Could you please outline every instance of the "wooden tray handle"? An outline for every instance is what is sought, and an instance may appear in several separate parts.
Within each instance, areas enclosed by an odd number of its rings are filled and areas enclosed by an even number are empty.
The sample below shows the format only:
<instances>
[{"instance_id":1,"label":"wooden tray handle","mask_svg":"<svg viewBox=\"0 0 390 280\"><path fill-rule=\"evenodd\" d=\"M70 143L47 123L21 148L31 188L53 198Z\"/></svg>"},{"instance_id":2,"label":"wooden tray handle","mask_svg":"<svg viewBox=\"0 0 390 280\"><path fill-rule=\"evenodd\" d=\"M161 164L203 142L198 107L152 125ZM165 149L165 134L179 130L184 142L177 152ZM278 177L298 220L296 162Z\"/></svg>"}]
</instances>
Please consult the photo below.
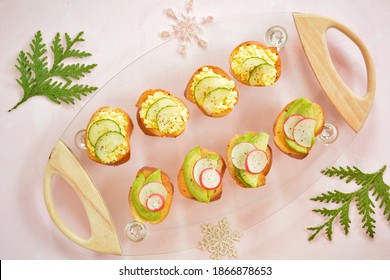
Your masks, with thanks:
<instances>
[{"instance_id":1,"label":"wooden tray handle","mask_svg":"<svg viewBox=\"0 0 390 280\"><path fill-rule=\"evenodd\" d=\"M90 178L68 147L59 139L52 151L47 164L44 180L44 199L49 213L53 221L61 232L71 240L80 245L89 249L99 252L113 254L121 254L121 248L113 221L102 197ZM59 175L69 183L81 200L86 211L91 229L91 235L89 239L85 239L80 237L71 230L63 221L55 209L52 191L52 180L55 175Z\"/></svg>"},{"instance_id":2,"label":"wooden tray handle","mask_svg":"<svg viewBox=\"0 0 390 280\"><path fill-rule=\"evenodd\" d=\"M302 44L311 66L316 76L322 87L338 111L349 125L355 132L359 132L363 125L370 111L374 99L376 83L375 70L373 61L367 48L357 35L345 26L329 18L313 15L294 13L293 15L296 27ZM335 28L344 34L356 44L362 54L365 64L367 76L367 87L365 96L361 97L355 95L349 87L344 82L338 74L335 68L330 55L326 39L326 31L331 28Z\"/></svg>"}]
</instances>

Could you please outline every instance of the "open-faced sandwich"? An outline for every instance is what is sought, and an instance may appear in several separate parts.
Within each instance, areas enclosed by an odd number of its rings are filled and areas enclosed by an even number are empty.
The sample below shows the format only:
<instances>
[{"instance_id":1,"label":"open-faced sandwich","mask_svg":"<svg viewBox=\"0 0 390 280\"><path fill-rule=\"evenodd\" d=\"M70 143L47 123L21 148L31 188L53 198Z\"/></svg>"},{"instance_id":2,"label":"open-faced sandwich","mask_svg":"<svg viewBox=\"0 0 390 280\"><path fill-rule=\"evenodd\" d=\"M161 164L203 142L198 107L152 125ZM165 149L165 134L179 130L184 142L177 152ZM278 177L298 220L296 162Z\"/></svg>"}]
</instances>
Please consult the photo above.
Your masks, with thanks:
<instances>
[{"instance_id":1,"label":"open-faced sandwich","mask_svg":"<svg viewBox=\"0 0 390 280\"><path fill-rule=\"evenodd\" d=\"M185 96L190 102L195 103L204 114L211 117L223 117L231 112L238 101L238 91L233 80L229 77L227 73L217 66L202 66L193 74L188 83L185 92Z\"/></svg>"},{"instance_id":2,"label":"open-faced sandwich","mask_svg":"<svg viewBox=\"0 0 390 280\"><path fill-rule=\"evenodd\" d=\"M137 118L138 123L143 132L147 135L165 137L176 137L184 132L189 116L189 112L187 107L183 101L165 90L159 89L155 89L151 90L148 90L142 93L136 105L138 109Z\"/></svg>"},{"instance_id":3,"label":"open-faced sandwich","mask_svg":"<svg viewBox=\"0 0 390 280\"><path fill-rule=\"evenodd\" d=\"M242 135L236 135L229 141L227 149L227 166L231 175L238 185L245 188L256 188L265 185L266 181L266 176L269 172L272 164L272 151L268 143L269 139L269 135L264 132L257 133L253 132L248 132Z\"/></svg>"},{"instance_id":4,"label":"open-faced sandwich","mask_svg":"<svg viewBox=\"0 0 390 280\"><path fill-rule=\"evenodd\" d=\"M301 159L305 158L315 143L315 139L322 131L324 124L324 115L322 107L318 104L312 103L309 99L302 97L291 102L285 106L278 116L274 124L273 130L274 134L274 142L279 149L286 154L294 158Z\"/></svg>"},{"instance_id":5,"label":"open-faced sandwich","mask_svg":"<svg viewBox=\"0 0 390 280\"><path fill-rule=\"evenodd\" d=\"M274 84L279 78L281 74L281 63L278 51L276 47L268 47L258 42L253 41L249 41L240 44L231 52L229 60L230 64L230 71L234 78L235 78L240 82L246 85L255 86L269 86Z\"/></svg>"},{"instance_id":6,"label":"open-faced sandwich","mask_svg":"<svg viewBox=\"0 0 390 280\"><path fill-rule=\"evenodd\" d=\"M202 147L199 146L192 149L186 156L178 175L178 186L181 194L185 197L206 203L219 199L222 193L222 181L226 166L224 160L218 153L210 151Z\"/></svg>"},{"instance_id":7,"label":"open-faced sandwich","mask_svg":"<svg viewBox=\"0 0 390 280\"><path fill-rule=\"evenodd\" d=\"M126 112L118 108L114 108L105 106L96 111L92 116L87 126L84 140L89 158L96 162L108 165L118 165L130 160L130 139L133 129L133 125L132 121Z\"/></svg>"},{"instance_id":8,"label":"open-faced sandwich","mask_svg":"<svg viewBox=\"0 0 390 280\"><path fill-rule=\"evenodd\" d=\"M138 172L129 192L129 201L130 211L134 219L140 222L147 222L153 224L157 224L163 221L167 216L171 206L173 195L173 186L167 174L158 169L150 167L143 167Z\"/></svg>"}]
</instances>

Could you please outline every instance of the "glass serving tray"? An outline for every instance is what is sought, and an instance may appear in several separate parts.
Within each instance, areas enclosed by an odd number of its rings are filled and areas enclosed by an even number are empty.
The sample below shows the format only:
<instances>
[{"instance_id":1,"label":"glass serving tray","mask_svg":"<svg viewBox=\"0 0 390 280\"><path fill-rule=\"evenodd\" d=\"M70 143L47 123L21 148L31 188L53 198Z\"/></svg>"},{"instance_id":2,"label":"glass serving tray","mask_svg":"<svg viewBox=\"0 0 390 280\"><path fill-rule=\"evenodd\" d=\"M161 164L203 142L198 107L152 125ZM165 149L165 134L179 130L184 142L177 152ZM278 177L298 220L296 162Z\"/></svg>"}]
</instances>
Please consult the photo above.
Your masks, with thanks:
<instances>
[{"instance_id":1,"label":"glass serving tray","mask_svg":"<svg viewBox=\"0 0 390 280\"><path fill-rule=\"evenodd\" d=\"M209 46L204 49L192 45L184 57L176 52L178 40L171 39L132 62L101 88L77 115L61 137L89 175L104 199L117 231L123 255L140 255L159 254L197 247L202 237L201 224L215 223L225 217L234 229L242 232L256 224L260 223L287 205L308 189L321 175L320 171L334 163L356 135L337 112L318 82L306 57L294 25L292 14L263 14L236 18L217 22L203 30ZM281 77L274 86L258 88L246 86L236 82L239 93L239 102L230 114L222 118L205 117L198 108L184 98L184 91L189 79L195 70L204 65L216 65L229 72L229 54L237 45L245 41L253 40L265 43L264 36L271 26L281 26L288 32L288 40L280 52L282 67ZM273 151L273 163L265 186L254 189L245 189L237 186L227 170L223 179L223 192L220 200L207 204L184 198L177 188L177 175L185 156L192 147L201 146L218 153L225 159L228 141L236 134L241 134L248 131L264 131L270 134L270 145ZM310 154L303 160L293 159L282 153L272 142L272 130L275 119L286 104L299 97L306 97L323 106L326 122L331 122L338 128L339 134L335 142L327 144L318 139ZM118 107L126 111L133 120L134 130L131 139L131 159L126 163L116 167L101 165L90 160L85 150L78 149L76 134L85 128L92 114L102 106ZM161 169L168 174L174 186L174 198L169 215L162 223L155 225L146 224L147 235L141 242L133 242L127 238L124 229L129 221L133 220L129 211L128 198L129 190L137 171L145 165ZM143 91L156 88L165 89L183 100L189 108L190 116L185 132L176 139L146 136L139 127L136 120L136 102ZM78 235L87 238L91 232L83 207L78 197L71 191L67 182L60 178L54 178L53 185L56 209L67 225ZM362 77L348 77L353 81Z\"/></svg>"}]
</instances>

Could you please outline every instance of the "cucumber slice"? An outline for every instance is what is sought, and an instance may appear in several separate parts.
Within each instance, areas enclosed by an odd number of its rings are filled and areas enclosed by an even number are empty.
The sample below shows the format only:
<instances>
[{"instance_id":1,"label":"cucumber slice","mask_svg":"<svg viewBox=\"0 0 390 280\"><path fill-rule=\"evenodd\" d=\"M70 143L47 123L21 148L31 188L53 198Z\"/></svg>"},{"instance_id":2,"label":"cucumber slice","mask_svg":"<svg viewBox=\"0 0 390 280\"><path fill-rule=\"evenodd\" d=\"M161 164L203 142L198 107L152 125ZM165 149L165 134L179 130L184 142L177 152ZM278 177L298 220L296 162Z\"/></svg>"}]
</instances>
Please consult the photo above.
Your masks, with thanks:
<instances>
[{"instance_id":1,"label":"cucumber slice","mask_svg":"<svg viewBox=\"0 0 390 280\"><path fill-rule=\"evenodd\" d=\"M218 88L214 90L213 90L206 95L204 100L203 107L204 108L206 112L210 114L214 112L216 105L221 104L223 104L225 100L230 92L230 90L226 88Z\"/></svg>"},{"instance_id":2,"label":"cucumber slice","mask_svg":"<svg viewBox=\"0 0 390 280\"><path fill-rule=\"evenodd\" d=\"M270 64L266 63L257 66L250 72L250 76L248 81L250 85L267 85L264 80L268 76L276 75L276 71L275 67Z\"/></svg>"},{"instance_id":3,"label":"cucumber slice","mask_svg":"<svg viewBox=\"0 0 390 280\"><path fill-rule=\"evenodd\" d=\"M148 120L155 120L156 118L157 113L163 108L167 106L176 106L179 104L174 100L170 98L164 97L160 99L159 99L152 104L148 109L146 113L145 118Z\"/></svg>"},{"instance_id":4,"label":"cucumber slice","mask_svg":"<svg viewBox=\"0 0 390 280\"><path fill-rule=\"evenodd\" d=\"M156 116L157 125L160 132L168 131L166 130L171 126L176 124L177 120L181 119L181 111L179 107L175 106L167 106L159 110Z\"/></svg>"},{"instance_id":5,"label":"cucumber slice","mask_svg":"<svg viewBox=\"0 0 390 280\"><path fill-rule=\"evenodd\" d=\"M204 101L205 98L208 93L217 88L225 87L225 83L224 79L216 76L208 76L199 81L196 85L194 89L194 98L196 102L200 105L203 105Z\"/></svg>"},{"instance_id":6,"label":"cucumber slice","mask_svg":"<svg viewBox=\"0 0 390 280\"><path fill-rule=\"evenodd\" d=\"M110 131L100 136L96 142L95 149L95 153L98 158L103 162L107 162L109 155L117 149L119 145L120 145L125 141L125 137L120 133L118 132Z\"/></svg>"},{"instance_id":7,"label":"cucumber slice","mask_svg":"<svg viewBox=\"0 0 390 280\"><path fill-rule=\"evenodd\" d=\"M257 57L250 57L245 60L242 65L242 71L247 73L249 74L256 66L267 63L264 59Z\"/></svg>"},{"instance_id":8,"label":"cucumber slice","mask_svg":"<svg viewBox=\"0 0 390 280\"><path fill-rule=\"evenodd\" d=\"M96 143L99 138L104 134L110 131L119 132L120 132L120 128L118 124L114 121L109 119L103 119L93 123L88 130L88 139L92 146L95 146Z\"/></svg>"}]
</instances>

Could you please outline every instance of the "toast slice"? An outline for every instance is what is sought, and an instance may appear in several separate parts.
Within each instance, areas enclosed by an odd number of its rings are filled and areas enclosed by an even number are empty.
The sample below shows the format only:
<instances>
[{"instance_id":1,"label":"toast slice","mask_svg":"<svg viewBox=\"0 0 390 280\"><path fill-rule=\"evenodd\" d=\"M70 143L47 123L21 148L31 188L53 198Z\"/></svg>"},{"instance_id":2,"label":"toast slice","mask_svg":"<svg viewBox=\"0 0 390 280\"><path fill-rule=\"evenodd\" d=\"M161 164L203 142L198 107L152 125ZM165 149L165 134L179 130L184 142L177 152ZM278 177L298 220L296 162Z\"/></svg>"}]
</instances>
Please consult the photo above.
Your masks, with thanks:
<instances>
[{"instance_id":1,"label":"toast slice","mask_svg":"<svg viewBox=\"0 0 390 280\"><path fill-rule=\"evenodd\" d=\"M230 174L237 184L239 186L245 188L250 188L243 180L239 175L238 177L237 169L234 165L232 159L232 152L233 148L236 144L237 139L241 137L241 135L236 135L232 138L231 138L227 146L226 152L226 156L227 168L228 169ZM266 177L268 174L271 168L272 164L272 151L271 147L267 144L267 148L265 150L268 160L266 165L262 171L258 174L257 182L255 187L259 187L265 185L266 183ZM254 136L258 134L259 133L253 132L247 132L247 134L253 137Z\"/></svg>"},{"instance_id":2,"label":"toast slice","mask_svg":"<svg viewBox=\"0 0 390 280\"><path fill-rule=\"evenodd\" d=\"M184 94L187 100L197 105L197 106L201 111L204 115L211 117L216 117L214 118L222 117L227 115L231 112L238 101L238 90L234 82L234 87L230 90L237 92L237 96L236 101L233 107L231 108L227 108L227 109L220 112L209 112L204 108L203 103L201 106L195 99L193 90L191 89L195 79L195 76L202 72L205 67L212 70L215 74L220 75L221 77L226 79L230 81L234 81L232 79L224 70L217 66L206 65L199 68L194 72L189 81L186 87Z\"/></svg>"},{"instance_id":3,"label":"toast slice","mask_svg":"<svg viewBox=\"0 0 390 280\"><path fill-rule=\"evenodd\" d=\"M162 132L156 127L150 127L145 123L145 119L141 118L141 112L143 104L148 100L149 96L153 96L157 92L162 92L164 96L168 97L172 99L178 103L183 109L185 117L185 122L189 119L189 112L187 107L185 103L180 99L169 92L165 90L161 89L151 89L147 90L141 94L136 104L137 109L137 121L141 129L145 134L150 136L167 137L174 138L180 135L184 132L185 128L185 124L177 131L167 132Z\"/></svg>"},{"instance_id":4,"label":"toast slice","mask_svg":"<svg viewBox=\"0 0 390 280\"><path fill-rule=\"evenodd\" d=\"M210 199L208 202L211 202L217 200L221 198L223 186L222 185L222 179L226 169L226 165L222 157L216 153L208 150L202 147L199 147L200 149L201 158L207 158L211 155L215 156L218 155L219 159L222 163L221 169L219 170L221 177L221 181L217 188L214 189L209 191ZM186 181L187 181L185 177L184 168L191 168L191 174L193 174L192 171L193 166L184 167L185 162L183 162L183 164L179 171L178 176L178 187L181 194L185 197L190 199L197 200L197 198L193 195L189 189ZM191 178L191 182L195 179Z\"/></svg>"},{"instance_id":5,"label":"toast slice","mask_svg":"<svg viewBox=\"0 0 390 280\"><path fill-rule=\"evenodd\" d=\"M87 151L88 157L92 160L99 163L107 165L118 165L122 164L126 162L130 159L131 149L130 143L130 139L134 126L132 120L126 112L119 108L115 108L107 106L104 106L97 110L91 117L88 123L86 130L84 141ZM99 154L96 145L100 144L98 143L99 139L96 139L96 143L91 144L91 127L96 123L103 120L107 120L111 121L117 125L116 133L117 132L124 136L123 141L115 150L109 153L103 158L99 158ZM93 137L96 138L101 138L97 136L105 137L103 135L104 132L109 132L105 127L102 131Z\"/></svg>"},{"instance_id":6,"label":"toast slice","mask_svg":"<svg viewBox=\"0 0 390 280\"><path fill-rule=\"evenodd\" d=\"M159 211L159 218L155 220L149 220L142 216L137 209L133 200L131 194L132 189L131 188L128 196L130 211L134 219L140 222L146 222L152 224L157 224L162 222L168 215L171 207L174 191L172 183L168 175L161 170L161 182L165 189L167 194L164 205L163 209ZM153 173L158 170L157 168L145 166L137 172L136 177L140 176L142 174L146 179ZM136 194L137 199L139 194Z\"/></svg>"},{"instance_id":7,"label":"toast slice","mask_svg":"<svg viewBox=\"0 0 390 280\"><path fill-rule=\"evenodd\" d=\"M304 159L309 153L313 146L306 148L307 152L305 153L299 152L293 149L287 144L286 139L286 135L284 131L284 123L288 117L288 113L290 106L297 100L294 100L287 104L282 110L275 121L273 128L274 140L275 145L284 153L289 156L298 159ZM314 109L317 113L315 114L316 124L314 135L315 137L319 135L322 131L325 122L324 113L322 108L319 104L311 103Z\"/></svg>"},{"instance_id":8,"label":"toast slice","mask_svg":"<svg viewBox=\"0 0 390 280\"><path fill-rule=\"evenodd\" d=\"M232 63L236 54L238 53L241 47L247 47L253 45L260 49L267 50L267 49L278 56L278 58L275 63L276 74L275 83L277 82L281 75L282 66L281 63L280 56L276 47L269 47L255 41L247 41L240 44L236 47L233 50L230 55L229 60L229 64L230 66L229 70L233 77L243 84L251 86L257 86L259 87L266 86L261 84L255 85L251 85L248 80L249 79L242 79L241 74L242 73L236 73L232 67Z\"/></svg>"}]
</instances>

